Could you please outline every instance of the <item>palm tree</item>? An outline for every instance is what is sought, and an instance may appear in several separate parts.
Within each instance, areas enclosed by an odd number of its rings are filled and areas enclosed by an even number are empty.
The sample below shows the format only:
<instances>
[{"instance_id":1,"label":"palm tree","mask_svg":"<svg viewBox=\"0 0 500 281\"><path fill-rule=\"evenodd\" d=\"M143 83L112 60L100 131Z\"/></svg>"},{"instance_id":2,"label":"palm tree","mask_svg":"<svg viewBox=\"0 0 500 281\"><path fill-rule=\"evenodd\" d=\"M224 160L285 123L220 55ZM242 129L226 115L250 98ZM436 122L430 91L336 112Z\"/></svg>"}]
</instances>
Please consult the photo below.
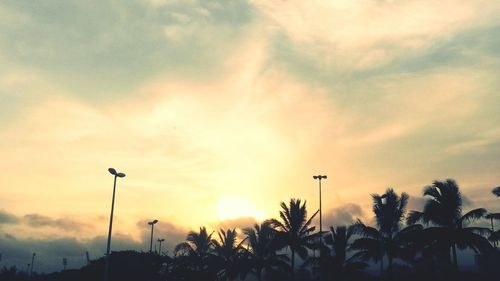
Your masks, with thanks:
<instances>
[{"instance_id":1,"label":"palm tree","mask_svg":"<svg viewBox=\"0 0 500 281\"><path fill-rule=\"evenodd\" d=\"M214 234L212 233L209 235L205 227L200 227L200 231L198 233L194 231L189 232L187 236L186 241L178 244L175 248L176 255L178 253L187 255L192 256L196 256L202 258L210 255L213 248L213 242L211 236Z\"/></svg>"},{"instance_id":2,"label":"palm tree","mask_svg":"<svg viewBox=\"0 0 500 281\"><path fill-rule=\"evenodd\" d=\"M495 187L492 191L492 193L498 197L500 197L500 185L499 187Z\"/></svg>"},{"instance_id":3,"label":"palm tree","mask_svg":"<svg viewBox=\"0 0 500 281\"><path fill-rule=\"evenodd\" d=\"M428 247L432 250L444 250L448 260L450 260L450 250L452 251L454 267L458 270L458 265L456 249L461 249L470 248L476 251L487 251L491 249L491 246L483 236L490 233L489 229L482 227L468 227L469 223L482 218L488 212L482 208L473 209L462 216L462 197L457 184L453 179L448 179L444 181L436 181L431 185L424 188L423 196L429 196L422 212L416 211L411 211L406 221L410 225L420 221L426 224L434 225L424 230L421 237L427 240Z\"/></svg>"},{"instance_id":4,"label":"palm tree","mask_svg":"<svg viewBox=\"0 0 500 281\"><path fill-rule=\"evenodd\" d=\"M487 219L490 219L491 225L491 229L492 233L490 237L490 240L493 241L495 247L497 245L498 241L499 239L500 241L500 230L497 230L495 231L493 223L493 220L500 220L500 213L491 213L486 216ZM498 197L500 197L500 186L495 188L492 191L492 193Z\"/></svg>"},{"instance_id":5,"label":"palm tree","mask_svg":"<svg viewBox=\"0 0 500 281\"><path fill-rule=\"evenodd\" d=\"M186 241L181 243L176 246L174 251L177 258L178 262L182 264L188 272L185 274L192 274L192 279L195 280L201 277L207 278L207 274L211 276L215 274L213 271L213 250L214 246L211 238L213 234L213 232L209 235L205 227L200 227L199 232L192 231L187 234ZM188 276L187 280L192 280Z\"/></svg>"},{"instance_id":6,"label":"palm tree","mask_svg":"<svg viewBox=\"0 0 500 281\"><path fill-rule=\"evenodd\" d=\"M491 234L489 238L492 242L495 247L496 247L497 243L497 241L500 237L500 230L496 230L495 232L494 224L493 220L500 220L500 213L489 213L484 217L489 220L490 220L491 226Z\"/></svg>"},{"instance_id":7,"label":"palm tree","mask_svg":"<svg viewBox=\"0 0 500 281\"><path fill-rule=\"evenodd\" d=\"M243 253L243 249L242 245L245 239L237 243L237 233L235 229L229 229L225 231L221 229L218 233L219 239L221 241L213 240L212 242L214 246L214 252L218 259L217 259L220 269L218 273L218 280L234 280L242 272L241 263Z\"/></svg>"},{"instance_id":8,"label":"palm tree","mask_svg":"<svg viewBox=\"0 0 500 281\"><path fill-rule=\"evenodd\" d=\"M280 203L282 209L279 213L281 220L273 219L270 220L271 225L276 231L277 239L281 242L283 246L288 246L291 251L291 265L292 281L295 276L294 268L295 266L295 254L297 253L304 261L308 255L308 247L310 250L313 245L313 241L317 234L313 234L315 227L311 225L313 219L319 211L317 211L308 219L307 217L306 202L302 204L300 199L291 199L288 206L283 202Z\"/></svg>"},{"instance_id":9,"label":"palm tree","mask_svg":"<svg viewBox=\"0 0 500 281\"><path fill-rule=\"evenodd\" d=\"M404 191L400 196L394 192L393 188L388 188L383 195L372 194L373 206L373 210L378 229L373 227L367 226L358 220L356 224L357 231L362 237L354 241L350 249L358 251L356 256L365 260L370 259L380 263L381 275L384 270L384 257L387 256L389 274L392 270L393 260L395 258L410 259L414 253L412 245L412 239L416 232L422 229L422 225L414 225L401 229L409 197Z\"/></svg>"},{"instance_id":10,"label":"palm tree","mask_svg":"<svg viewBox=\"0 0 500 281\"><path fill-rule=\"evenodd\" d=\"M253 228L246 228L244 231L248 243L247 256L251 270L253 271L258 281L262 281L262 275L264 272L268 273L277 268L287 268L287 263L288 257L284 254L277 254L279 247L275 238L275 232L271 225L269 220L260 224L255 224Z\"/></svg>"},{"instance_id":11,"label":"palm tree","mask_svg":"<svg viewBox=\"0 0 500 281\"><path fill-rule=\"evenodd\" d=\"M358 256L354 255L348 256L350 239L356 234L357 225L352 225L348 227L344 226L330 227L330 231L325 238L325 244L330 248L323 259L324 265L321 267L326 269L327 279L333 279L335 276L342 280L349 277L349 275L356 273L365 268L367 264L357 260Z\"/></svg>"}]
</instances>

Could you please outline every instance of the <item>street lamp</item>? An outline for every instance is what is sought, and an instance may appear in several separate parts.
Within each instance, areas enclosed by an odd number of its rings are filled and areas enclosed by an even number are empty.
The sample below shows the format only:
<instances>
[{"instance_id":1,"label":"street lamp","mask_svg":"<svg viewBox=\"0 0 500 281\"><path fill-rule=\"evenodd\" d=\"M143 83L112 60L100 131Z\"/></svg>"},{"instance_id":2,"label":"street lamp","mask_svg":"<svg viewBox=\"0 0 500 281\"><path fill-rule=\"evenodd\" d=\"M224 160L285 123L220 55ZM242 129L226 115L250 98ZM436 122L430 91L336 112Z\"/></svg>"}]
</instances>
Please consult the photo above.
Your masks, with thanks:
<instances>
[{"instance_id":1,"label":"street lamp","mask_svg":"<svg viewBox=\"0 0 500 281\"><path fill-rule=\"evenodd\" d=\"M151 234L150 249L150 253L152 253L152 248L153 238L154 226L157 222L158 224L158 220L154 219L156 220L154 220L150 222L148 222L148 225L151 225Z\"/></svg>"},{"instance_id":2,"label":"street lamp","mask_svg":"<svg viewBox=\"0 0 500 281\"><path fill-rule=\"evenodd\" d=\"M36 255L35 251L34 253L33 251L31 264L30 271L29 275L32 276L33 272L34 260Z\"/></svg>"},{"instance_id":3,"label":"street lamp","mask_svg":"<svg viewBox=\"0 0 500 281\"><path fill-rule=\"evenodd\" d=\"M319 184L319 204L320 222L320 228L319 233L321 234L322 232L322 205L321 186L322 188L321 183L322 179L327 179L327 176L325 175L316 175L318 176L313 176L313 179L318 180ZM322 240L321 236L320 234L320 240Z\"/></svg>"},{"instance_id":4,"label":"street lamp","mask_svg":"<svg viewBox=\"0 0 500 281\"><path fill-rule=\"evenodd\" d=\"M108 170L114 177L113 191L112 198L112 203L111 210L109 227L107 243L106 257L105 266L104 281L108 280L109 269L110 249L111 240L112 228L114 209L115 196L116 186L116 182L118 177L122 178L126 176L124 175L126 174L117 172L114 168L109 168Z\"/></svg>"},{"instance_id":5,"label":"street lamp","mask_svg":"<svg viewBox=\"0 0 500 281\"><path fill-rule=\"evenodd\" d=\"M322 248L323 244L322 239L322 198L321 193L322 195L321 184L322 179L327 179L327 176L325 175L317 175L313 176L313 179L318 180L319 184L319 201L320 227L319 231L320 237L319 253L320 257L320 265L322 264L321 259L322 261ZM321 272L320 279L323 280L323 276Z\"/></svg>"},{"instance_id":6,"label":"street lamp","mask_svg":"<svg viewBox=\"0 0 500 281\"><path fill-rule=\"evenodd\" d=\"M159 239L157 240L159 243L159 254L161 257L161 248L162 242L166 241L164 240L166 239Z\"/></svg>"}]
</instances>

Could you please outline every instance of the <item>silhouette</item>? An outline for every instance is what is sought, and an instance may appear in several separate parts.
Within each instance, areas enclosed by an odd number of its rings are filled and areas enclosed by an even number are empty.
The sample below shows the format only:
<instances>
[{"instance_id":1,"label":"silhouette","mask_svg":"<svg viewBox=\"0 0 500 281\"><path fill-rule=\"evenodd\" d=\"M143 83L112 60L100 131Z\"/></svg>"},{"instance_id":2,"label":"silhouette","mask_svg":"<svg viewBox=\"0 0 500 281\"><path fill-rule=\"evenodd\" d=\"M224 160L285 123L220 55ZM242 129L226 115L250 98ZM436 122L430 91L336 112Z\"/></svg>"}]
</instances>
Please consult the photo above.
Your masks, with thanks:
<instances>
[{"instance_id":1,"label":"silhouette","mask_svg":"<svg viewBox=\"0 0 500 281\"><path fill-rule=\"evenodd\" d=\"M313 247L314 238L318 235L313 233L316 227L311 226L312 221L319 211L315 212L308 220L307 218L306 201L302 205L300 199L291 199L288 206L283 202L280 203L282 209L279 214L282 221L275 219L271 219L270 222L273 227L277 232L276 237L282 244L284 246L288 246L291 251L291 267L292 281L295 277L295 256L296 252L304 261L308 256L308 250Z\"/></svg>"},{"instance_id":2,"label":"silhouette","mask_svg":"<svg viewBox=\"0 0 500 281\"><path fill-rule=\"evenodd\" d=\"M498 197L500 197L500 186L495 188L492 190L492 193Z\"/></svg>"},{"instance_id":3,"label":"silhouette","mask_svg":"<svg viewBox=\"0 0 500 281\"><path fill-rule=\"evenodd\" d=\"M387 257L388 263L387 270L391 273L393 266L393 260L396 258L407 260L412 258L415 252L412 246L412 236L418 231L422 229L422 225L412 225L402 229L402 222L404 218L409 197L407 193L402 193L400 197L393 189L389 187L383 195L372 194L373 204L373 210L378 228L367 226L360 221L356 222L356 230L363 237L358 239L352 244L351 249L358 251L356 256L366 260L370 259L380 263L380 274L384 274L384 258Z\"/></svg>"},{"instance_id":4,"label":"silhouette","mask_svg":"<svg viewBox=\"0 0 500 281\"><path fill-rule=\"evenodd\" d=\"M407 225L403 226L409 196L405 193L398 194L390 187L382 195L375 194L371 195L376 226L369 226L358 219L353 225L330 227L328 232L322 234L324 245L318 245L320 235L311 224L318 212L308 217L305 200L291 199L288 204L280 202L279 219L271 219L242 230L242 237L237 229L218 230L214 239L214 232L210 232L204 227L200 227L198 232L192 231L187 234L186 241L175 246L174 255L153 255L147 252L126 251L114 252L92 261L88 260L88 264L77 271L72 269L46 274L31 273L33 261L24 272L14 267L0 269L0 281L75 281L100 280L105 270L105 264L108 260L112 269L109 275L110 281L228 281L232 280L317 281L319 276L311 273L319 272L322 280L357 281L384 280L427 281L451 279L455 281L476 280L496 280L500 274L500 251L494 246L498 240L499 230L495 229L494 221L499 219L499 213L489 213L481 207L462 214L463 200L458 186L454 180L438 181L424 188L425 204L422 211L411 211L406 218ZM458 267L457 249L470 248L476 252L477 272ZM482 219L486 219L491 228L469 225ZM311 250L321 247L322 254L319 258L310 256ZM370 262L378 263L381 273L376 269L373 276L370 267ZM300 267L296 265L296 254L304 261ZM290 249L290 256L285 252Z\"/></svg>"},{"instance_id":5,"label":"silhouette","mask_svg":"<svg viewBox=\"0 0 500 281\"><path fill-rule=\"evenodd\" d=\"M361 271L368 266L368 264L359 260L359 255L354 254L348 257L348 252L350 252L350 240L352 240L357 232L357 225L352 225L350 226L344 226L330 227L330 231L325 236L325 244L329 247L325 254L320 260L323 264L322 269L326 269L324 273L327 280L337 279L338 280L350 280L360 275Z\"/></svg>"},{"instance_id":6,"label":"silhouette","mask_svg":"<svg viewBox=\"0 0 500 281\"><path fill-rule=\"evenodd\" d=\"M213 241L211 238L214 233L208 234L208 233L205 227L201 227L198 233L193 231L189 232L185 242L178 244L175 248L175 256L179 255L178 260L181 266L181 275L185 275L187 280L201 280L202 278L206 280L215 280L217 273L215 266L215 263L213 251Z\"/></svg>"},{"instance_id":7,"label":"silhouette","mask_svg":"<svg viewBox=\"0 0 500 281\"><path fill-rule=\"evenodd\" d=\"M491 230L492 232L489 238L494 244L495 248L497 246L499 241L500 241L500 230L495 230L494 225L494 220L500 220L500 213L490 213L486 215L486 218L490 220L491 226ZM498 197L499 195L500 197L500 187L497 187L492 190L492 193Z\"/></svg>"},{"instance_id":8,"label":"silhouette","mask_svg":"<svg viewBox=\"0 0 500 281\"><path fill-rule=\"evenodd\" d=\"M243 268L242 262L244 258L244 251L242 245L245 240L237 242L237 233L235 229L229 229L225 231L221 229L218 233L220 241L214 240L212 242L214 246L214 252L217 258L217 264L220 269L217 273L218 280L233 280L239 277L243 277L245 272Z\"/></svg>"},{"instance_id":9,"label":"silhouette","mask_svg":"<svg viewBox=\"0 0 500 281\"><path fill-rule=\"evenodd\" d=\"M289 268L287 263L288 257L284 254L277 254L279 246L275 238L275 232L271 225L270 221L266 221L261 224L255 224L253 228L246 228L244 231L248 245L248 249L246 251L246 255L248 262L250 271L255 275L258 281L262 281L262 275L271 273L277 270Z\"/></svg>"},{"instance_id":10,"label":"silhouette","mask_svg":"<svg viewBox=\"0 0 500 281\"><path fill-rule=\"evenodd\" d=\"M457 247L460 249L470 248L477 252L489 252L492 248L491 244L483 237L490 234L490 230L483 227L468 227L469 223L483 218L487 211L482 208L473 209L462 216L462 196L455 181L449 178L445 181L435 181L432 185L425 187L423 194L428 197L422 212L416 211L411 211L407 220L408 224L413 224L420 221L427 225L432 223L432 226L422 231L421 236L425 241L427 245L427 250L441 255L450 261L450 248L452 253L452 260L455 270L458 270L457 251Z\"/></svg>"}]
</instances>

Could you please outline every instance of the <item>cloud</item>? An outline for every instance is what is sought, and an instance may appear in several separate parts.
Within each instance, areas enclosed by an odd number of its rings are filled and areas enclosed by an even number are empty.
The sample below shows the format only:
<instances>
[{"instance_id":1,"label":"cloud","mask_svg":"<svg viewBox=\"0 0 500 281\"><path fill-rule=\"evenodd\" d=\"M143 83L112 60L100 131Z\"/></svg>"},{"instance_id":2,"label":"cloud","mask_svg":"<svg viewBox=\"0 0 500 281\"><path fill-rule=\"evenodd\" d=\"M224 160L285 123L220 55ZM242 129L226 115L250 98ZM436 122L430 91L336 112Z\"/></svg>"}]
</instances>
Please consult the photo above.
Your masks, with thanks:
<instances>
[{"instance_id":1,"label":"cloud","mask_svg":"<svg viewBox=\"0 0 500 281\"><path fill-rule=\"evenodd\" d=\"M0 242L2 245L2 263L6 266L16 266L23 271L27 263L31 262L32 252L36 253L34 270L39 273L46 272L58 271L62 269L62 258L68 258L68 269L78 268L86 264L86 253L88 250L91 259L102 257L105 251L106 243L106 238L104 236L86 240L78 240L70 237L41 239L35 238L27 238L19 239L7 233L0 234ZM131 249L136 250L140 249L139 243L128 236L119 234L113 236L112 247L113 251Z\"/></svg>"},{"instance_id":2,"label":"cloud","mask_svg":"<svg viewBox=\"0 0 500 281\"><path fill-rule=\"evenodd\" d=\"M359 204L349 203L344 205L334 208L324 212L324 221L323 223L325 227L336 226L349 225L355 222L358 218L362 219L364 217L364 213L362 208Z\"/></svg>"},{"instance_id":3,"label":"cloud","mask_svg":"<svg viewBox=\"0 0 500 281\"><path fill-rule=\"evenodd\" d=\"M251 8L246 1L232 1L223 5L209 1L184 1L176 3L169 1L150 3L146 1L132 1L119 4L108 1L88 1L84 3L48 1L28 5L17 1L5 1L0 8L0 12L5 24L0 27L0 60L5 67L0 67L1 76L7 75L2 70L8 71L12 66L34 68L42 76L80 98L92 101L100 101L122 95L129 90L139 86L145 78L161 73L169 72L173 75L205 75L215 68L228 51L240 40L252 18Z\"/></svg>"},{"instance_id":4,"label":"cloud","mask_svg":"<svg viewBox=\"0 0 500 281\"><path fill-rule=\"evenodd\" d=\"M88 238L77 238L64 235L56 238L49 236L16 237L9 232L0 230L0 243L2 246L2 264L8 266L14 265L23 270L26 264L30 262L32 253L36 252L35 271L40 272L47 272L58 271L62 269L62 258L68 258L68 268L78 268L86 264L86 252L89 252L90 259L97 259L104 255L107 243L107 236L101 235ZM131 235L115 231L112 236L111 247L112 251L130 250L143 251L149 251L150 235L150 229L147 224L147 220L140 220L136 225L141 234L138 240ZM174 246L184 240L188 230L162 219L155 226L155 230L154 245L157 245L157 238L165 238L166 240L162 247L162 252L172 253ZM69 227L75 227L72 223L66 224L43 215L32 215L24 216L24 220L29 220L29 224L36 228L46 226L66 229Z\"/></svg>"},{"instance_id":5,"label":"cloud","mask_svg":"<svg viewBox=\"0 0 500 281\"><path fill-rule=\"evenodd\" d=\"M229 219L218 222L215 227L216 230L222 229L224 230L236 228L239 229L250 228L254 226L254 224L258 223L258 222L255 218L251 217L238 217L240 218Z\"/></svg>"},{"instance_id":6,"label":"cloud","mask_svg":"<svg viewBox=\"0 0 500 281\"><path fill-rule=\"evenodd\" d=\"M352 1L348 0L332 1L304 1L254 0L254 5L287 35L292 41L301 46L302 51L317 58L325 64L335 64L357 69L371 68L389 63L397 58L432 49L439 41L452 37L462 31L475 27L487 24L493 24L498 22L496 15L500 9L500 5L495 1L477 1L465 3L453 0L440 1L438 4L433 1L384 1L368 0ZM485 6L491 7L487 12L483 11Z\"/></svg>"},{"instance_id":7,"label":"cloud","mask_svg":"<svg viewBox=\"0 0 500 281\"><path fill-rule=\"evenodd\" d=\"M158 245L158 239L166 239L162 244L162 252L172 254L174 249L176 245L184 241L189 230L172 223L165 219L159 218L158 223L154 226L153 249L157 249ZM138 229L140 229L140 240L143 241L141 245L146 251L150 251L149 250L151 235L151 228L148 224L148 220L141 220L136 223Z\"/></svg>"},{"instance_id":8,"label":"cloud","mask_svg":"<svg viewBox=\"0 0 500 281\"><path fill-rule=\"evenodd\" d=\"M0 210L0 225L5 224L16 224L19 222L19 218L13 214L10 213L4 210Z\"/></svg>"},{"instance_id":9,"label":"cloud","mask_svg":"<svg viewBox=\"0 0 500 281\"><path fill-rule=\"evenodd\" d=\"M80 232L85 229L91 227L87 223L79 222L69 218L64 218L54 219L50 217L38 214L26 214L23 218L27 225L31 227L37 228L42 227L48 227L57 228L65 231L76 232Z\"/></svg>"},{"instance_id":10,"label":"cloud","mask_svg":"<svg viewBox=\"0 0 500 281\"><path fill-rule=\"evenodd\" d=\"M149 230L142 218L158 217L157 237L165 237L169 247L184 239L188 230L217 220L220 197L243 198L256 210L265 217L277 215L278 203L291 197L317 199L316 188L311 188L311 175L324 170L335 188L325 189L324 206L334 206L335 199L357 203L325 212L325 225L350 224L369 203L369 193L381 186L395 186L416 195L436 177L458 177L477 206L483 202L474 197L478 179L489 185L497 182L500 154L498 134L498 61L495 57L498 35L492 19L496 4L476 23L478 1L455 8L450 1L432 5L424 1L338 1L332 2L254 1L256 11L241 0L223 6L213 1L153 1L115 6L110 2L84 4L47 2L28 5L13 1L1 7L0 13L8 23L0 28L0 123L2 186L15 186L2 192L8 210L26 214L43 209L45 213L33 221L35 227L22 226L24 236L45 237L75 228L63 223L59 213L72 218L79 214L100 233L106 233L112 181L106 169L113 165L128 175L118 183L115 228L117 235L112 245L148 250ZM93 252L102 253L106 237L72 232L78 240L95 238ZM251 226L252 218L242 218L209 225L217 227ZM31 176L24 176L28 166Z\"/></svg>"}]
</instances>

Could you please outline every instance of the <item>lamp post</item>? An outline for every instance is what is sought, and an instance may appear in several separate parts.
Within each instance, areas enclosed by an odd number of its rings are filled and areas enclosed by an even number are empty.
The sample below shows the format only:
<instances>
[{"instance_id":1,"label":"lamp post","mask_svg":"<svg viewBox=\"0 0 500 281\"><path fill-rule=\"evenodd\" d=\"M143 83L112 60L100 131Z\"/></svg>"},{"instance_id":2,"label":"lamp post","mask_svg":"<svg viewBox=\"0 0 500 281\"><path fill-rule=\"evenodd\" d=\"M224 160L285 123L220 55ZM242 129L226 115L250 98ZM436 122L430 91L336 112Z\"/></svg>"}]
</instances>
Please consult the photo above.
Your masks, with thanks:
<instances>
[{"instance_id":1,"label":"lamp post","mask_svg":"<svg viewBox=\"0 0 500 281\"><path fill-rule=\"evenodd\" d=\"M150 248L150 253L152 253L153 236L154 229L154 225L159 222L158 221L158 220L155 219L155 220L148 222L148 225L151 225L151 233Z\"/></svg>"},{"instance_id":2,"label":"lamp post","mask_svg":"<svg viewBox=\"0 0 500 281\"><path fill-rule=\"evenodd\" d=\"M117 172L114 168L109 168L108 170L114 177L113 191L112 198L112 203L111 210L109 227L107 243L106 257L105 266L104 281L108 281L109 269L110 249L112 229L113 218L114 210L115 196L116 186L116 182L118 177L122 178L126 176L124 175L126 174Z\"/></svg>"},{"instance_id":3,"label":"lamp post","mask_svg":"<svg viewBox=\"0 0 500 281\"><path fill-rule=\"evenodd\" d=\"M31 264L30 271L29 275L32 276L33 272L34 260L36 255L35 251L34 253L33 251Z\"/></svg>"},{"instance_id":4,"label":"lamp post","mask_svg":"<svg viewBox=\"0 0 500 281\"><path fill-rule=\"evenodd\" d=\"M327 176L325 175L316 175L318 176L313 176L313 179L318 180L319 184L319 202L320 226L320 231L319 229L320 237L320 241L322 244L322 234L321 236L322 230L322 193L321 186L322 187L321 183L322 179L327 179ZM321 251L320 252L321 254Z\"/></svg>"},{"instance_id":5,"label":"lamp post","mask_svg":"<svg viewBox=\"0 0 500 281\"><path fill-rule=\"evenodd\" d=\"M166 239L159 239L157 240L159 243L159 254L161 257L161 248L162 242L166 241L164 240Z\"/></svg>"},{"instance_id":6,"label":"lamp post","mask_svg":"<svg viewBox=\"0 0 500 281\"><path fill-rule=\"evenodd\" d=\"M319 186L319 208L320 220L319 218L320 224L320 230L319 228L320 240L319 250L320 260L320 267L322 264L322 245L323 247L322 231L322 187L321 183L323 179L327 179L327 176L325 175L316 175L312 177L314 178L312 179L318 180ZM321 270L320 273L320 280L323 280L323 275Z\"/></svg>"}]
</instances>

